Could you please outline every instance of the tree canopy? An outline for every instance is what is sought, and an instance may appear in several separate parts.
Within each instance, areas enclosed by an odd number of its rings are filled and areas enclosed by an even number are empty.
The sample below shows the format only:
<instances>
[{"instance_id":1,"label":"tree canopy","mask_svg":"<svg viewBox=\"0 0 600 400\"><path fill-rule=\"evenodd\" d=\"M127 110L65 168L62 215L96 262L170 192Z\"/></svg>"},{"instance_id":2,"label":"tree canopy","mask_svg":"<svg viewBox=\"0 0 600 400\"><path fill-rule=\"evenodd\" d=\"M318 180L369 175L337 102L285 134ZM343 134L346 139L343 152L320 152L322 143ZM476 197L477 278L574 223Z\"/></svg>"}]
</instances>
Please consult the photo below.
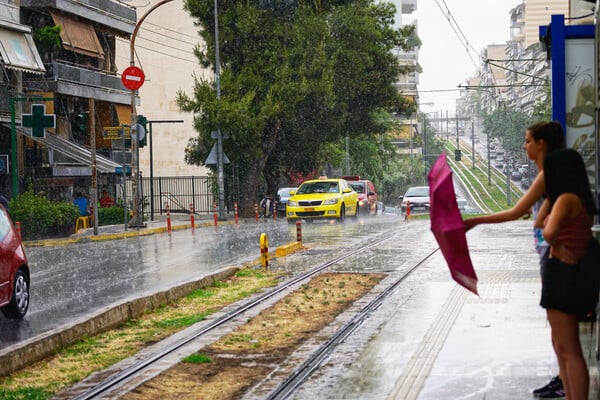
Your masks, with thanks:
<instances>
[{"instance_id":1,"label":"tree canopy","mask_svg":"<svg viewBox=\"0 0 600 400\"><path fill-rule=\"evenodd\" d=\"M399 48L410 49L416 42L413 26L393 29L395 7L389 3L375 3L369 0L335 0L324 2L306 2L286 0L262 0L257 3L235 0L219 0L218 7L220 66L220 99L217 94L214 80L195 77L193 94L178 93L178 104L182 110L195 112L194 125L197 135L191 139L186 150L186 162L202 165L214 143L209 133L218 129L230 136L223 143L224 152L239 171L242 195L242 211L249 212L264 181L270 194L274 194L282 176L297 172L306 174L319 169L323 160L323 147L346 137L364 137L375 141L386 130L376 112L382 109L402 113L409 105L393 86L402 70L393 52ZM202 66L215 68L214 2L205 0L185 0L185 7L195 20L204 43L196 47L195 52Z\"/></svg>"}]
</instances>

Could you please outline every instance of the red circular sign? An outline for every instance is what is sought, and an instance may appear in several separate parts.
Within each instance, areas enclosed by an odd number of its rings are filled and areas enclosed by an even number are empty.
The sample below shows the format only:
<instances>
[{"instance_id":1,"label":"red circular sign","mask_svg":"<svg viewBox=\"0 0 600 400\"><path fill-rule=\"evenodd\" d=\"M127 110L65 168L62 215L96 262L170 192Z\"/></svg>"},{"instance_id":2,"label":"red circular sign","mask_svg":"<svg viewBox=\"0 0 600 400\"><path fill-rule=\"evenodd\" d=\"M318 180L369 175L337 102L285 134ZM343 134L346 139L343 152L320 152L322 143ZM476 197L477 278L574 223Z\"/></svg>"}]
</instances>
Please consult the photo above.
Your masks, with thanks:
<instances>
[{"instance_id":1,"label":"red circular sign","mask_svg":"<svg viewBox=\"0 0 600 400\"><path fill-rule=\"evenodd\" d=\"M133 66L129 66L124 70L122 74L121 79L123 83L126 88L132 90L136 90L140 88L143 84L145 79L145 75L143 71L139 67Z\"/></svg>"}]
</instances>

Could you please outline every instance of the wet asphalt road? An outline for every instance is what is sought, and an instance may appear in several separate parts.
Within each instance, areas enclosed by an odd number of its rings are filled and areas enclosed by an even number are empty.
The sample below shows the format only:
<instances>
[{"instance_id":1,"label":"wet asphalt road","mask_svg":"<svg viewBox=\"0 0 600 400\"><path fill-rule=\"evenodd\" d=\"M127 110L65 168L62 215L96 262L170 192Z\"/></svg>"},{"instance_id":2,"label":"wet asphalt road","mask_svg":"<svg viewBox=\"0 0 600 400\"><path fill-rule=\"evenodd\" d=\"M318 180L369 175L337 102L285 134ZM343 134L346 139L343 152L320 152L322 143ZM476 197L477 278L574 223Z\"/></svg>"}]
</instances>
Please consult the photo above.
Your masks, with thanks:
<instances>
[{"instance_id":1,"label":"wet asphalt road","mask_svg":"<svg viewBox=\"0 0 600 400\"><path fill-rule=\"evenodd\" d=\"M210 273L231 265L240 265L257 259L260 254L259 242L261 233L267 233L271 252L278 246L296 240L296 227L282 220L256 224L225 225L215 228L190 229L161 234L123 239L83 243L52 247L31 247L26 249L32 273L31 282L31 300L29 312L23 322L0 318L0 350L66 324L71 324L100 309L155 292L189 281L197 280ZM329 245L338 252L368 240L369 236L391 229L402 221L399 217L388 215L347 222L343 224L321 222L304 225L303 240L305 245ZM306 256L279 265L290 271L301 270L323 258L323 253L308 251ZM356 268L365 267L359 261Z\"/></svg>"}]
</instances>

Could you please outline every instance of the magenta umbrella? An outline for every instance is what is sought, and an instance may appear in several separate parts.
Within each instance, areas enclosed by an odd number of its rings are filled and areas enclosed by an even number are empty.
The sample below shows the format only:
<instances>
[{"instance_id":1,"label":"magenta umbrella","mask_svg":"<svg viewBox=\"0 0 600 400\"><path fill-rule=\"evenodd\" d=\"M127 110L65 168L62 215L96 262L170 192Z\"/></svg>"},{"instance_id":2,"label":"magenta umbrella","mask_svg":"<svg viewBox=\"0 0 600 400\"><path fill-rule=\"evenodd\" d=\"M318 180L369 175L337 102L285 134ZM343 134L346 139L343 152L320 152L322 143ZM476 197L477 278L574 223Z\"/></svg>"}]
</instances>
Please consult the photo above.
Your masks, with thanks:
<instances>
[{"instance_id":1,"label":"magenta umbrella","mask_svg":"<svg viewBox=\"0 0 600 400\"><path fill-rule=\"evenodd\" d=\"M452 177L452 172L447 163L445 153L442 152L432 167L428 175L430 190L430 207L431 229L447 262L451 274L454 280L467 289L477 294L477 277L473 268L468 249L466 237L466 230L456 200Z\"/></svg>"}]
</instances>

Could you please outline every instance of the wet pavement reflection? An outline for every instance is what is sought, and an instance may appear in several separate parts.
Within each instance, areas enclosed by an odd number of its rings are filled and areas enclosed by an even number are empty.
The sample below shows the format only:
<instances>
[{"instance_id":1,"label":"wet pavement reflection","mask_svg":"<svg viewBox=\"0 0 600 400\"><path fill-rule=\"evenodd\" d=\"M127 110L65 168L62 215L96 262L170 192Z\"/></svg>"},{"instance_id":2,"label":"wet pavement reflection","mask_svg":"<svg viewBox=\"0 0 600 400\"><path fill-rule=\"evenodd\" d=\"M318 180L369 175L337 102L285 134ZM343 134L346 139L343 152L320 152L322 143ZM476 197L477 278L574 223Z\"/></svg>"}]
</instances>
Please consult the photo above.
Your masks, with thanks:
<instances>
[{"instance_id":1,"label":"wet pavement reflection","mask_svg":"<svg viewBox=\"0 0 600 400\"><path fill-rule=\"evenodd\" d=\"M185 282L197 280L210 273L231 265L241 265L255 260L260 256L259 239L262 232L267 233L271 252L277 247L296 239L296 226L288 224L283 220L272 223L229 225L191 230L174 231L170 234L161 234L114 240L82 243L53 247L31 247L26 249L32 270L31 301L29 312L24 321L17 321L0 318L0 349L81 319L94 312L128 300L160 291ZM401 220L393 215L348 222L344 224L321 222L303 225L303 241L305 245L329 248L329 252L342 252L359 244L370 236L389 229ZM324 257L319 254L311 254L309 249L308 256L288 257L276 261L274 267L289 270L303 270Z\"/></svg>"}]
</instances>

